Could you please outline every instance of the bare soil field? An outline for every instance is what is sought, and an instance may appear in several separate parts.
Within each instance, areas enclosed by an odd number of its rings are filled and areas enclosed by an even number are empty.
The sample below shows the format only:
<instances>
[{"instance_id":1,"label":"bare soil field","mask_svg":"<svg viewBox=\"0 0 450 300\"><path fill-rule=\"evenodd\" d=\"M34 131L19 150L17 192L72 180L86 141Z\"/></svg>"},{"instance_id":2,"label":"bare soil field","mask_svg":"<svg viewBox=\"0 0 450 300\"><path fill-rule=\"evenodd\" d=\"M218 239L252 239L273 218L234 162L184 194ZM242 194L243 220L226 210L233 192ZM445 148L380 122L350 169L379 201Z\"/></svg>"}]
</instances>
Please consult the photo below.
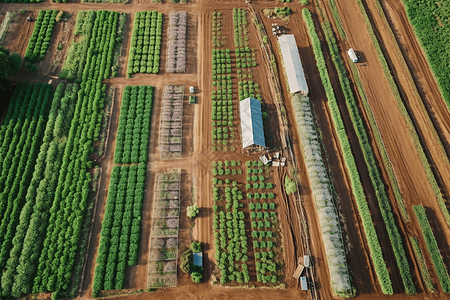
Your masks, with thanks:
<instances>
[{"instance_id":1,"label":"bare soil field","mask_svg":"<svg viewBox=\"0 0 450 300\"><path fill-rule=\"evenodd\" d=\"M36 13L29 11L23 14L17 13L10 21L8 30L5 35L1 45L6 47L10 52L15 52L19 53L22 57L25 53L28 43L33 31L34 26L34 22L28 22L27 19L28 16L36 18L38 13L38 10Z\"/></svg>"}]
</instances>

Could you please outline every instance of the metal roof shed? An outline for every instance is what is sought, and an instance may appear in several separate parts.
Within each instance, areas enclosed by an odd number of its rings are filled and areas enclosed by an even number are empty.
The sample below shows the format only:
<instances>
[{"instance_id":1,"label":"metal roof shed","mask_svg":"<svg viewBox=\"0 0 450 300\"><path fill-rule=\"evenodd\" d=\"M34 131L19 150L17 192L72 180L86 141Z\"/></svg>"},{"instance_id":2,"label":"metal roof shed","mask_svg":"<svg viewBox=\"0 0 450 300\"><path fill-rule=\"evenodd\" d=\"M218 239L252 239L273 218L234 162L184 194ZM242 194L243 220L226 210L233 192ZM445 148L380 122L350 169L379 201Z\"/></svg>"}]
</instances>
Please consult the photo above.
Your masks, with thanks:
<instances>
[{"instance_id":1,"label":"metal roof shed","mask_svg":"<svg viewBox=\"0 0 450 300\"><path fill-rule=\"evenodd\" d=\"M261 108L261 104L259 100L250 97L240 101L240 109L241 131L243 147L244 149L251 146L255 146L266 147L264 133L262 115Z\"/></svg>"},{"instance_id":2,"label":"metal roof shed","mask_svg":"<svg viewBox=\"0 0 450 300\"><path fill-rule=\"evenodd\" d=\"M284 67L287 75L290 91L292 93L300 92L305 95L309 94L308 93L308 88L302 66L294 35L283 35L278 37L278 39L284 63Z\"/></svg>"}]
</instances>

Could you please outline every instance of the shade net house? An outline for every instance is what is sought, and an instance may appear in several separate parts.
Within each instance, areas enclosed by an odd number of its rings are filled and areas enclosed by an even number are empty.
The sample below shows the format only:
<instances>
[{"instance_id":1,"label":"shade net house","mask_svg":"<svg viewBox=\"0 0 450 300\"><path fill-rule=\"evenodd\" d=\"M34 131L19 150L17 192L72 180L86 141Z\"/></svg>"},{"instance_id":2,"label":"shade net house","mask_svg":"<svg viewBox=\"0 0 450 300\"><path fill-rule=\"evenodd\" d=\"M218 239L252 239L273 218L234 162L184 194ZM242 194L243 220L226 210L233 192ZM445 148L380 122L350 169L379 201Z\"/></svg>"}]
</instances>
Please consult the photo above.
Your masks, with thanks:
<instances>
[{"instance_id":1,"label":"shade net house","mask_svg":"<svg viewBox=\"0 0 450 300\"><path fill-rule=\"evenodd\" d=\"M300 92L301 94L308 95L308 88L302 66L294 35L289 35L278 36L278 39L283 59L285 71L288 79L289 88L291 93L295 93Z\"/></svg>"},{"instance_id":2,"label":"shade net house","mask_svg":"<svg viewBox=\"0 0 450 300\"><path fill-rule=\"evenodd\" d=\"M261 105L260 101L256 99L250 97L240 101L240 110L241 132L242 142L244 150L262 150L266 147L264 133L262 116Z\"/></svg>"}]
</instances>

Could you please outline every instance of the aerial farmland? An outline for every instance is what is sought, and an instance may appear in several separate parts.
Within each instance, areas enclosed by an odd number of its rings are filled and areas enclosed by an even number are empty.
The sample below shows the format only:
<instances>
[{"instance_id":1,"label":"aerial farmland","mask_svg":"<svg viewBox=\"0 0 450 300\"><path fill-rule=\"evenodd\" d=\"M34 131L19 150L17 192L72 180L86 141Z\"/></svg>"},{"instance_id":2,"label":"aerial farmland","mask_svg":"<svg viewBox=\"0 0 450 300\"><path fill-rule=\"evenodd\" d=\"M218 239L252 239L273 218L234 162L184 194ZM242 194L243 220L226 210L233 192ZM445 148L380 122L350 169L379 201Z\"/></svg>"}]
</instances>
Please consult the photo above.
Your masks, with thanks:
<instances>
[{"instance_id":1,"label":"aerial farmland","mask_svg":"<svg viewBox=\"0 0 450 300\"><path fill-rule=\"evenodd\" d=\"M450 53L447 49L450 32L450 3L434 0L224 0L0 0L0 299L312 299L450 299Z\"/></svg>"}]
</instances>

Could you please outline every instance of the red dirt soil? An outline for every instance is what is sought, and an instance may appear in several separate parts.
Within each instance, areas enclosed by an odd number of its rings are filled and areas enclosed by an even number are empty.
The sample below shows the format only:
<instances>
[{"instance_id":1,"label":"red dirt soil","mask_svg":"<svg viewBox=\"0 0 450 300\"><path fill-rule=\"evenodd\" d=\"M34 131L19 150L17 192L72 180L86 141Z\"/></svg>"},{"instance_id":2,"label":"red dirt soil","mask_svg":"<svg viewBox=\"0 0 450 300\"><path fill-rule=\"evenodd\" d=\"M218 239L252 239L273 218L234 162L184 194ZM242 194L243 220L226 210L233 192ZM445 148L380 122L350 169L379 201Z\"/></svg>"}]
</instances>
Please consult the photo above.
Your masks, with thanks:
<instances>
[{"instance_id":1,"label":"red dirt soil","mask_svg":"<svg viewBox=\"0 0 450 300\"><path fill-rule=\"evenodd\" d=\"M211 152L211 102L209 98L212 84L211 73L211 51L212 47L211 18L213 10L231 13L231 8L247 6L241 1L218 2L210 0L196 1L181 5L168 2L157 4L136 0L128 4L108 4L80 3L66 4L47 2L32 4L17 3L0 6L2 12L29 9L36 15L39 9L60 9L74 14L68 22L72 23L78 10L95 9L115 10L131 14L136 11L157 9L166 16L170 10L187 10L192 32L188 36L188 59L187 74L168 74L164 71L166 39L163 35L160 75L137 74L133 79L126 79L125 74L131 31L132 17L128 15L126 32L119 68L119 77L104 82L117 88L111 116L111 130L102 164L102 174L82 290L81 298L90 300L93 275L112 162L122 90L125 85L151 85L156 87L150 144L147 186L143 211L143 223L138 265L129 269L126 287L133 289L146 288L149 237L153 196L152 187L155 172L176 167L192 175L192 186L196 191L197 205L201 208L191 236L205 244L205 279L214 273L214 258L212 223L212 184L211 161L232 159L244 161L249 158L241 153ZM359 146L349 118L335 72L329 71L348 134L382 247L392 278L396 294L392 296L382 295L370 259L349 181L326 102L326 97L319 77L310 43L301 15L302 7L296 3L282 4L272 1L257 1L253 5L259 11L263 8L288 4L294 11L289 21L283 23L296 38L310 90L310 98L314 104L330 169L348 253L347 257L359 299L406 298L400 279ZM434 196L397 108L355 1L338 1L338 8L351 46L363 53L366 66L358 66L366 92L394 168L411 221L408 225L401 222L387 175L381 163L380 167L404 242L407 233L417 236L432 274L434 284L439 286L412 211L412 205L421 204L427 206L427 214L432 220L431 225L442 250L449 245L449 230L443 219ZM450 118L425 59L408 23L402 6L391 0L384 0L383 4L419 91L429 113L425 115L414 103L413 92L398 59L393 54L389 60L397 84L401 86L402 98L409 99L408 106L427 152L433 159L433 169L443 190L448 191L445 185L450 181L449 172L426 123L429 115L447 152L450 147ZM195 286L184 274L179 274L178 288L162 289L154 293L119 297L130 299L289 299L300 297L307 297L307 293L299 291L298 282L291 277L298 259L303 253L298 220L292 198L278 197L279 217L282 227L287 289L236 289L216 286L206 282ZM168 84L197 85L199 92L199 104L185 111L186 141L182 160L160 161L157 148L160 106L163 86ZM274 48L279 71L295 154L298 163L303 205L307 216L311 250L314 257L316 285L321 299L332 299L328 272L318 219L304 162L301 155L295 122L281 67L279 52ZM62 63L70 41L72 27L68 26L68 33L57 25L48 56L40 65L42 74L27 79L47 78L58 71L48 64L57 59ZM12 51L24 54L34 23L24 22L26 15L15 17L2 44ZM449 299L439 290L432 294L424 293L408 242L405 246L419 293L416 299ZM256 82L260 84L263 98L270 104L274 102L264 75L268 73L268 66L262 64L254 73ZM392 50L386 31L369 2L383 49ZM180 249L189 243L191 221L181 218ZM257 48L258 62L262 62L253 24L249 22L250 47ZM230 47L234 48L232 26L229 22L223 28ZM274 179L276 185L281 188L285 170L280 169ZM65 46L60 59L55 48L60 40ZM449 251L442 251L445 264L450 265ZM323 47L328 66L332 66L327 48ZM263 17L268 32L272 21ZM339 42L345 59L346 43ZM326 15L331 18L330 12L325 8ZM375 151L378 163L381 156ZM272 44L276 45L276 40L270 37ZM189 204L189 197L182 207ZM316 7L309 5L313 13ZM185 190L191 190L188 182ZM316 23L320 17L314 16Z\"/></svg>"}]
</instances>

